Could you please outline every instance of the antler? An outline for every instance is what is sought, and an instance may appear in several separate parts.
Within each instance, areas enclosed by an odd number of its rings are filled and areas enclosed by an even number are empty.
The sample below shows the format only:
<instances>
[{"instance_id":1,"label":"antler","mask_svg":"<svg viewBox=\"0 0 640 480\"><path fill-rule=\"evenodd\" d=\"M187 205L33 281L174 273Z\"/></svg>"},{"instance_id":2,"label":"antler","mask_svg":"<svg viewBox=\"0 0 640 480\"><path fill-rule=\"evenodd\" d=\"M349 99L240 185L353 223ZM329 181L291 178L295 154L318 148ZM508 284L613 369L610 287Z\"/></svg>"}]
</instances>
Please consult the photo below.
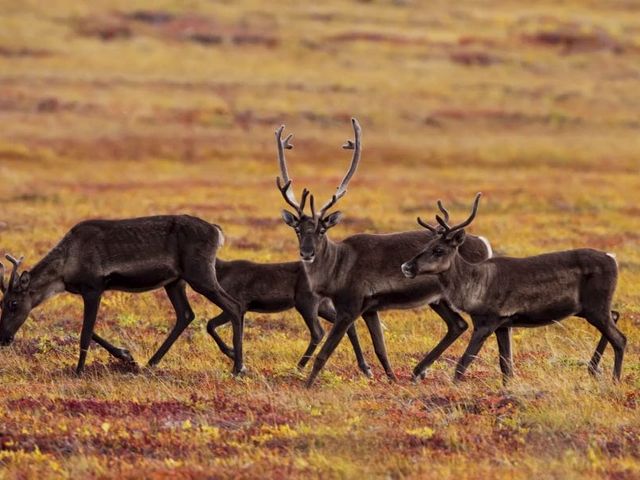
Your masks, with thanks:
<instances>
[{"instance_id":1,"label":"antler","mask_svg":"<svg viewBox=\"0 0 640 480\"><path fill-rule=\"evenodd\" d=\"M447 235L458 230L462 229L471 224L475 218L478 209L479 203L482 193L478 192L475 197L471 213L469 217L464 221L454 226L449 226L447 222L448 218L445 210L442 207L441 209L445 215L445 219L436 214L436 218L437 222L441 225L444 230L444 235Z\"/></svg>"},{"instance_id":2,"label":"antler","mask_svg":"<svg viewBox=\"0 0 640 480\"><path fill-rule=\"evenodd\" d=\"M360 125L356 118L351 119L354 132L354 140L347 140L342 147L343 149L354 150L352 160L348 171L332 197L321 209L319 218L323 218L325 213L346 193L349 182L356 171L360 160L362 147L361 142L361 135L362 133Z\"/></svg>"},{"instance_id":3,"label":"antler","mask_svg":"<svg viewBox=\"0 0 640 480\"><path fill-rule=\"evenodd\" d=\"M297 201L291 187L292 182L289 176L285 156L285 149L292 149L293 147L290 141L294 134L289 134L283 141L282 134L285 127L286 126L282 125L276 130L275 134L278 154L279 166L282 179L278 176L276 180L277 186L284 198L286 202L294 208L300 215L303 209L306 189L303 193L302 207Z\"/></svg>"},{"instance_id":4,"label":"antler","mask_svg":"<svg viewBox=\"0 0 640 480\"><path fill-rule=\"evenodd\" d=\"M6 291L6 287L4 283L4 279L5 269L4 265L0 262L0 291L4 293Z\"/></svg>"},{"instance_id":5,"label":"antler","mask_svg":"<svg viewBox=\"0 0 640 480\"><path fill-rule=\"evenodd\" d=\"M439 232L438 231L437 228L434 227L425 222L419 217L417 217L417 223L431 232L435 234Z\"/></svg>"},{"instance_id":6,"label":"antler","mask_svg":"<svg viewBox=\"0 0 640 480\"><path fill-rule=\"evenodd\" d=\"M7 260L8 260L14 265L11 274L9 282L8 287L13 287L17 281L16 277L18 268L22 262L24 257L22 255L19 260L9 254L6 254L5 256Z\"/></svg>"},{"instance_id":7,"label":"antler","mask_svg":"<svg viewBox=\"0 0 640 480\"><path fill-rule=\"evenodd\" d=\"M444 221L448 223L449 219L449 213L445 208L442 203L441 200L437 200L437 205L440 210L444 215Z\"/></svg>"}]
</instances>

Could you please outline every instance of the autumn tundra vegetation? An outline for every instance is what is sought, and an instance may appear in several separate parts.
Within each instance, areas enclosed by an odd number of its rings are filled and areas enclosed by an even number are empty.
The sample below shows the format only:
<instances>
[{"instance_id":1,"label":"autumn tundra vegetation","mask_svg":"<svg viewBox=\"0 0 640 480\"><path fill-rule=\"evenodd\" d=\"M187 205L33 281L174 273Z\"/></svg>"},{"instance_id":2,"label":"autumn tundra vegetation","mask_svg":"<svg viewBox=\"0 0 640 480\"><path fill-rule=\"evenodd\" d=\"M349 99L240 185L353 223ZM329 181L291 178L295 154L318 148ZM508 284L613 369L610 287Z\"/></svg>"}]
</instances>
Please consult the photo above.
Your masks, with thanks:
<instances>
[{"instance_id":1,"label":"autumn tundra vegetation","mask_svg":"<svg viewBox=\"0 0 640 480\"><path fill-rule=\"evenodd\" d=\"M191 1L9 2L0 5L0 250L6 269L2 316L20 311L20 330L0 332L6 345L0 351L0 478L432 478L637 478L640 474L640 297L640 123L639 119L640 11L634 2L428 2L388 0L268 3ZM64 294L56 281L41 294L49 299L28 313L19 300L57 270L42 263L76 224L97 230L78 248L92 274L79 277L94 287L86 296ZM203 221L184 230L209 230L205 249L218 279L199 282L212 271L183 276L180 218ZM99 244L129 249L127 233L106 231L124 219L160 216L162 225L151 226L149 249L106 252ZM76 375L84 319L96 320L83 375ZM331 264L331 252L348 251L367 257L363 265L345 270ZM499 279L474 292L469 278L499 270ZM471 197L480 190L484 194L474 220L465 225ZM455 382L456 365L471 340L473 347L463 362L464 378ZM145 272L145 260L154 257L167 268ZM117 261L129 275L96 276L112 269ZM355 114L361 125L361 151L350 119ZM382 298L377 292L401 287L396 298ZM412 244L379 245L398 236ZM448 302L435 301L444 281ZM139 361L165 355L153 368ZM479 304L490 309L493 315L478 315ZM274 146L274 129L285 127ZM353 343L338 342L346 331ZM372 271L390 275L386 283Z\"/></svg>"}]
</instances>

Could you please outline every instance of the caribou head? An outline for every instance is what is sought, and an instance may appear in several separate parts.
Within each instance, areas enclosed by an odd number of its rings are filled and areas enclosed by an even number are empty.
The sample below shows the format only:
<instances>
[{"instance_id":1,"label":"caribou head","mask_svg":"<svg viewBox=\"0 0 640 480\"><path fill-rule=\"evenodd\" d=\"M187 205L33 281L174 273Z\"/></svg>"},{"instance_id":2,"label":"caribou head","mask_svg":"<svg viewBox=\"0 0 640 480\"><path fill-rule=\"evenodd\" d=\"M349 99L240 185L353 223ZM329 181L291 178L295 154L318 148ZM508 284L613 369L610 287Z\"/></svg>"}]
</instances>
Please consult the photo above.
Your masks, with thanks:
<instances>
[{"instance_id":1,"label":"caribou head","mask_svg":"<svg viewBox=\"0 0 640 480\"><path fill-rule=\"evenodd\" d=\"M418 275L429 274L437 274L449 270L453 259L459 247L464 243L466 236L464 228L471 224L477 214L481 193L477 193L470 216L465 221L453 226L448 225L449 217L448 213L440 201L438 201L438 207L445 216L436 215L436 219L439 226L437 227L428 224L418 217L417 221L423 227L430 231L434 236L432 240L428 242L424 250L410 260L404 263L401 268L404 275L409 278L413 278Z\"/></svg>"},{"instance_id":2,"label":"caribou head","mask_svg":"<svg viewBox=\"0 0 640 480\"><path fill-rule=\"evenodd\" d=\"M7 253L6 257L13 265L8 285L4 283L4 265L0 264L0 290L4 294L0 304L2 311L0 318L0 345L5 346L10 345L13 341L15 334L26 320L31 310L31 298L29 292L30 276L29 272L24 271L18 276L18 269L24 258L17 259Z\"/></svg>"},{"instance_id":3,"label":"caribou head","mask_svg":"<svg viewBox=\"0 0 640 480\"><path fill-rule=\"evenodd\" d=\"M294 148L290 142L292 135L291 133L283 140L282 136L284 125L275 132L281 177L277 177L277 186L286 202L294 209L296 213L286 210L281 211L284 222L295 230L299 241L300 255L302 261L308 263L313 262L317 254L327 242L325 234L329 229L338 224L342 216L341 211L328 212L346 193L349 181L356 171L361 154L361 128L356 118L351 118L355 136L353 140L349 140L343 145L344 149L353 150L353 155L350 167L344 178L331 198L320 208L319 213L315 209L314 196L305 188L302 193L300 202L297 201L292 190L292 182L289 176L285 156L285 150ZM305 214L304 209L308 198L312 215Z\"/></svg>"}]
</instances>

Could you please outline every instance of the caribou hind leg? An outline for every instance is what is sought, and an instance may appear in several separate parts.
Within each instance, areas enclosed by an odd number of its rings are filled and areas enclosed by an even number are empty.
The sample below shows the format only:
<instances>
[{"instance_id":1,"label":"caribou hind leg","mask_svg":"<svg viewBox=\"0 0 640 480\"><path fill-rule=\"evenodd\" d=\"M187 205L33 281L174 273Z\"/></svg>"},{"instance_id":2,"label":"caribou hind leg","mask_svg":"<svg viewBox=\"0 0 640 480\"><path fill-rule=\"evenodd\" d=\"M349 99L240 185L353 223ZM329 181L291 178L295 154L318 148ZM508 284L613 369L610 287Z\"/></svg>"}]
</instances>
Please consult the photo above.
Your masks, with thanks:
<instances>
[{"instance_id":1,"label":"caribou hind leg","mask_svg":"<svg viewBox=\"0 0 640 480\"><path fill-rule=\"evenodd\" d=\"M92 340L96 342L100 346L103 348L110 354L114 357L124 362L132 365L136 365L135 360L131 354L127 349L115 346L103 338L94 333L92 335Z\"/></svg>"},{"instance_id":2,"label":"caribou hind leg","mask_svg":"<svg viewBox=\"0 0 640 480\"><path fill-rule=\"evenodd\" d=\"M166 339L148 362L148 366L152 367L158 364L176 340L193 320L195 316L189 304L185 289L185 283L182 281L177 281L165 286L165 290L169 298L176 313L176 323Z\"/></svg>"},{"instance_id":3,"label":"caribou hind leg","mask_svg":"<svg viewBox=\"0 0 640 480\"><path fill-rule=\"evenodd\" d=\"M235 357L235 353L233 348L229 347L219 335L216 330L219 327L231 321L233 317L228 313L223 311L221 314L209 320L206 327L208 332L224 355L233 360Z\"/></svg>"},{"instance_id":4,"label":"caribou hind leg","mask_svg":"<svg viewBox=\"0 0 640 480\"><path fill-rule=\"evenodd\" d=\"M610 312L603 314L586 314L585 317L589 323L595 326L612 346L614 350L614 365L613 374L614 380L619 381L621 377L621 374L624 351L627 341L626 337L617 327Z\"/></svg>"},{"instance_id":5,"label":"caribou hind leg","mask_svg":"<svg viewBox=\"0 0 640 480\"><path fill-rule=\"evenodd\" d=\"M600 340L593 354L589 363L588 370L590 374L594 376L600 373L599 369L599 365L600 361L608 343L606 336L602 335ZM619 317L619 312L612 310L611 315L613 322L617 324Z\"/></svg>"}]
</instances>

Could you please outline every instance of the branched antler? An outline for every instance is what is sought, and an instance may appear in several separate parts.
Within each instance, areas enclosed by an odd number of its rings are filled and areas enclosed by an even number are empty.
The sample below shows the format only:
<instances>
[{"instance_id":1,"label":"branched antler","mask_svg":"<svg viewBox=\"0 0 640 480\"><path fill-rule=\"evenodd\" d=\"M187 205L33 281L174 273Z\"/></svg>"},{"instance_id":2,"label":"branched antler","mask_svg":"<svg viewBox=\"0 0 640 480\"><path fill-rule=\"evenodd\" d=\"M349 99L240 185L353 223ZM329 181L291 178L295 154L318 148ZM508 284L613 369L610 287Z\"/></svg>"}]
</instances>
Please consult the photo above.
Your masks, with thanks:
<instances>
[{"instance_id":1,"label":"branched antler","mask_svg":"<svg viewBox=\"0 0 640 480\"><path fill-rule=\"evenodd\" d=\"M3 293L6 291L6 287L4 281L5 268L3 264L0 261L0 292L4 292Z\"/></svg>"},{"instance_id":2,"label":"branched antler","mask_svg":"<svg viewBox=\"0 0 640 480\"><path fill-rule=\"evenodd\" d=\"M278 188L282 194L286 202L290 205L300 214L303 208L297 201L291 187L292 182L289 176L285 155L285 150L294 148L290 141L294 134L289 134L283 141L282 136L285 126L282 125L276 130L275 135L277 146L280 173L282 177L278 176L276 182ZM303 197L305 195L303 190Z\"/></svg>"},{"instance_id":3,"label":"branched antler","mask_svg":"<svg viewBox=\"0 0 640 480\"><path fill-rule=\"evenodd\" d=\"M437 205L441 212L443 213L444 217L444 221L447 222L449 221L449 213L445 208L442 203L441 200L437 200Z\"/></svg>"},{"instance_id":4,"label":"branched antler","mask_svg":"<svg viewBox=\"0 0 640 480\"><path fill-rule=\"evenodd\" d=\"M458 230L462 229L471 224L475 218L478 209L479 203L482 193L478 192L475 197L471 213L469 217L464 221L456 225L452 226L448 226L448 212L442 208L441 209L445 215L445 219L436 214L436 220L444 230L443 235L447 236L452 233Z\"/></svg>"},{"instance_id":5,"label":"branched antler","mask_svg":"<svg viewBox=\"0 0 640 480\"><path fill-rule=\"evenodd\" d=\"M348 184L355 173L357 169L361 156L362 145L361 142L362 131L359 123L355 117L351 119L354 132L354 140L347 140L342 147L343 149L352 150L354 151L349 169L331 199L321 208L319 216L322 219L326 213L347 191Z\"/></svg>"},{"instance_id":6,"label":"branched antler","mask_svg":"<svg viewBox=\"0 0 640 480\"><path fill-rule=\"evenodd\" d=\"M18 259L9 254L4 255L8 261L9 260L13 265L13 267L8 285L8 289L14 287L17 281L17 272L19 267L23 260L22 256Z\"/></svg>"},{"instance_id":7,"label":"branched antler","mask_svg":"<svg viewBox=\"0 0 640 480\"><path fill-rule=\"evenodd\" d=\"M432 226L425 222L419 217L417 217L417 223L426 229L435 234L438 233L438 229Z\"/></svg>"}]
</instances>

